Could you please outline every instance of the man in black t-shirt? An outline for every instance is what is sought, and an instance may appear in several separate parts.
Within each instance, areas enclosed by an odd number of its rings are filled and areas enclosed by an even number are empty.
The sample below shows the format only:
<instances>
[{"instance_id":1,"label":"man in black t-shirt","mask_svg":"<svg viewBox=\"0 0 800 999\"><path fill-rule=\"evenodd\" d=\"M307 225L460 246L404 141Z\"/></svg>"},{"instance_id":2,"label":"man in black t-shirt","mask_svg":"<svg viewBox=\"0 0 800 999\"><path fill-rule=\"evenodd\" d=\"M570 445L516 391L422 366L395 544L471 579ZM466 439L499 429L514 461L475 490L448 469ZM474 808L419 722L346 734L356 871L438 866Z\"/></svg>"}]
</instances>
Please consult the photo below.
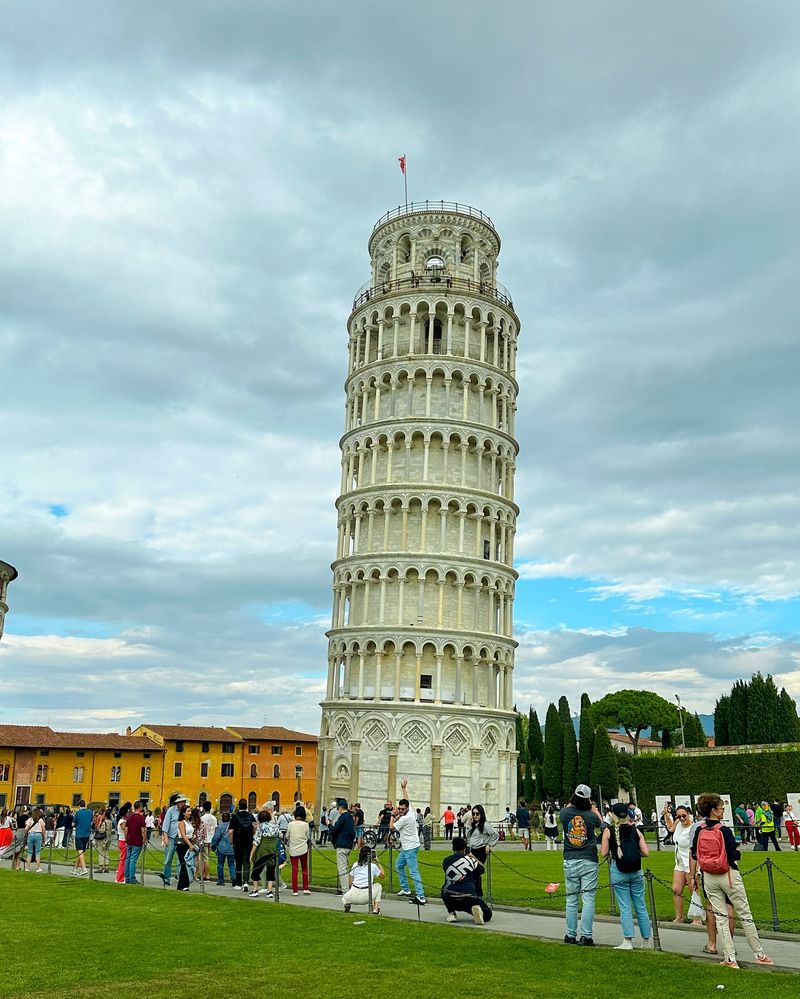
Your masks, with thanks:
<instances>
[{"instance_id":1,"label":"man in black t-shirt","mask_svg":"<svg viewBox=\"0 0 800 999\"><path fill-rule=\"evenodd\" d=\"M387 801L383 809L379 812L378 819L379 828L378 833L379 842L385 842L390 830L390 821L393 815L393 807L391 801Z\"/></svg>"},{"instance_id":2,"label":"man in black t-shirt","mask_svg":"<svg viewBox=\"0 0 800 999\"><path fill-rule=\"evenodd\" d=\"M477 893L476 878L484 872L484 866L475 857L468 853L466 841L460 837L455 837L452 842L454 853L444 859L442 864L445 880L440 894L448 913L446 918L448 922L457 922L456 913L460 911L472 914L474 922L479 925L491 921L492 911L485 902Z\"/></svg>"},{"instance_id":3,"label":"man in black t-shirt","mask_svg":"<svg viewBox=\"0 0 800 999\"><path fill-rule=\"evenodd\" d=\"M247 807L246 799L240 799L238 803L238 810L231 818L228 831L228 836L233 844L235 863L235 874L232 886L235 890L242 890L247 886L250 876L250 854L252 850L254 833L255 819Z\"/></svg>"}]
</instances>

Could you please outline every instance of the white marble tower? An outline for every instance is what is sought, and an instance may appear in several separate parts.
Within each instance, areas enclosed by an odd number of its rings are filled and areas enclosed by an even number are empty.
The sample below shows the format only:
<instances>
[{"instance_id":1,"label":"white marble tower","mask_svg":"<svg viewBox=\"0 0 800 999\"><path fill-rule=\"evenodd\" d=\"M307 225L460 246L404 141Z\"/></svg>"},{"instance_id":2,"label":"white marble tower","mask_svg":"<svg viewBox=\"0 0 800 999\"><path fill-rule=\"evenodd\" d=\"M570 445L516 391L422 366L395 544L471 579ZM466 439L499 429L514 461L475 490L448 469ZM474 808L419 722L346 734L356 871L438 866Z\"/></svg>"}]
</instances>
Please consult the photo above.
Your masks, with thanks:
<instances>
[{"instance_id":1,"label":"white marble tower","mask_svg":"<svg viewBox=\"0 0 800 999\"><path fill-rule=\"evenodd\" d=\"M437 820L444 806L483 802L490 817L498 817L516 797L516 759L512 685L515 643L513 639L513 542L518 509L514 502L517 319L510 296L495 278L501 241L490 219L477 209L444 201L403 206L379 219L369 240L372 277L356 296L348 322L349 352L338 525L326 696L323 702L317 778L318 798L360 800L371 823L387 797L396 802L402 777L407 777L415 806L431 805Z\"/></svg>"}]
</instances>

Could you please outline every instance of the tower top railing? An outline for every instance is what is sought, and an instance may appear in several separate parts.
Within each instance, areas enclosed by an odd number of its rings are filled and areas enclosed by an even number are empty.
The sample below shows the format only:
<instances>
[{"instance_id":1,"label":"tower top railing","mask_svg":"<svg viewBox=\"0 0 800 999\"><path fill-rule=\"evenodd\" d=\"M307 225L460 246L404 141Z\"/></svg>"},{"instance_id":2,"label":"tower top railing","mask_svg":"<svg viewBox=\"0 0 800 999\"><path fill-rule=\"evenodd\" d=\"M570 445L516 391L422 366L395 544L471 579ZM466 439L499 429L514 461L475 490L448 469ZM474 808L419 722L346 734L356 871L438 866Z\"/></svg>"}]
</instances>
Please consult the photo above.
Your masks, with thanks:
<instances>
[{"instance_id":1,"label":"tower top railing","mask_svg":"<svg viewBox=\"0 0 800 999\"><path fill-rule=\"evenodd\" d=\"M499 235L490 217L482 211L467 205L455 202L439 201L427 201L421 202L411 202L386 212L375 224L372 231L372 235L383 225L394 219L409 215L428 213L434 211L451 211L478 219L491 228L499 240Z\"/></svg>"},{"instance_id":2,"label":"tower top railing","mask_svg":"<svg viewBox=\"0 0 800 999\"><path fill-rule=\"evenodd\" d=\"M441 274L433 275L415 275L393 281L386 280L374 285L368 280L356 292L353 302L353 310L372 300L383 296L408 290L426 289L446 295L448 291L460 290L472 295L479 295L493 299L507 306L513 311L514 307L510 293L499 281L493 285L487 282Z\"/></svg>"}]
</instances>

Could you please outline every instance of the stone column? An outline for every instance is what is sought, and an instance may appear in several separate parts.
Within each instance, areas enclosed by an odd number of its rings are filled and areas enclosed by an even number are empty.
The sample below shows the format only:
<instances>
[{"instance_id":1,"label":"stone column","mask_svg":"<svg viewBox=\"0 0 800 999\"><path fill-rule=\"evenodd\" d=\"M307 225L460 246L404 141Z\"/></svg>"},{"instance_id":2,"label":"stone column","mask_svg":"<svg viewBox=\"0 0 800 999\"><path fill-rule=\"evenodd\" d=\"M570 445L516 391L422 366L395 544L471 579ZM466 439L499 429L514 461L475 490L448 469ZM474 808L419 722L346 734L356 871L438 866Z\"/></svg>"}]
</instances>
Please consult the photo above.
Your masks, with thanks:
<instances>
[{"instance_id":1,"label":"stone column","mask_svg":"<svg viewBox=\"0 0 800 999\"><path fill-rule=\"evenodd\" d=\"M432 765L430 799L430 805L435 823L441 814L441 762L443 750L443 745L431 745Z\"/></svg>"},{"instance_id":2,"label":"stone column","mask_svg":"<svg viewBox=\"0 0 800 999\"><path fill-rule=\"evenodd\" d=\"M470 804L482 803L483 791L481 781L481 763L483 752L481 748L470 748Z\"/></svg>"},{"instance_id":3,"label":"stone column","mask_svg":"<svg viewBox=\"0 0 800 999\"><path fill-rule=\"evenodd\" d=\"M391 741L387 743L388 749L388 768L387 791L386 800L396 803L397 785L397 759L399 748L399 742L393 742Z\"/></svg>"},{"instance_id":4,"label":"stone column","mask_svg":"<svg viewBox=\"0 0 800 999\"><path fill-rule=\"evenodd\" d=\"M499 769L498 776L498 805L499 817L505 814L505 806L508 805L514 810L514 803L508 798L508 770L509 750L498 750Z\"/></svg>"},{"instance_id":5,"label":"stone column","mask_svg":"<svg viewBox=\"0 0 800 999\"><path fill-rule=\"evenodd\" d=\"M351 770L349 794L349 803L359 800L360 760L360 752L361 740L357 739L350 739L351 751Z\"/></svg>"}]
</instances>

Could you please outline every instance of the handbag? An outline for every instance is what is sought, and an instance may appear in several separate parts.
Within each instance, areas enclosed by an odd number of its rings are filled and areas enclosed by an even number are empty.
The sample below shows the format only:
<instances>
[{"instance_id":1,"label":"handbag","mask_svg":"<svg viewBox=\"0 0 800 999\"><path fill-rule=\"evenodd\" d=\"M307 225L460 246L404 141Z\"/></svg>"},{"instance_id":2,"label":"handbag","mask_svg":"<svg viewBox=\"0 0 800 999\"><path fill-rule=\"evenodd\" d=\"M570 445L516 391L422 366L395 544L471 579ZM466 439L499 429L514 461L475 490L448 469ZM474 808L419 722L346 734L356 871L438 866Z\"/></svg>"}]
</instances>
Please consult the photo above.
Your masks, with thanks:
<instances>
[{"instance_id":1,"label":"handbag","mask_svg":"<svg viewBox=\"0 0 800 999\"><path fill-rule=\"evenodd\" d=\"M698 891L694 890L691 895L691 899L687 914L689 919L700 919L705 921L706 917L706 911Z\"/></svg>"}]
</instances>

